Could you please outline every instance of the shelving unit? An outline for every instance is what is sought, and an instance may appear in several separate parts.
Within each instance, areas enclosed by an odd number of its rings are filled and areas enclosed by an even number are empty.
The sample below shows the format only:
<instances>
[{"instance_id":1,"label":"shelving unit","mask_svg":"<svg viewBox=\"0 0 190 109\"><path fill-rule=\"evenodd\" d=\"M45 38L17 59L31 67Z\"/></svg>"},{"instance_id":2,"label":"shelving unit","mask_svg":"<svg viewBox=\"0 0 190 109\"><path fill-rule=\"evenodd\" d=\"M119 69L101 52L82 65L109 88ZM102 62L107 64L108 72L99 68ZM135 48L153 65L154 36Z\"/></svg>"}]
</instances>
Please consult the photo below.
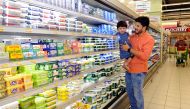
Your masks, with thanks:
<instances>
[{"instance_id":1,"label":"shelving unit","mask_svg":"<svg viewBox=\"0 0 190 109\"><path fill-rule=\"evenodd\" d=\"M112 35L98 34L85 33L79 32L72 32L62 31L54 30L38 29L24 28L18 27L2 26L0 26L0 35L5 35L7 34L12 35L16 35L37 36L37 35L40 36L44 35L59 36L71 36L69 37L73 36L72 37L76 36L81 37L86 36L95 37L110 38L112 37Z\"/></svg>"},{"instance_id":2,"label":"shelving unit","mask_svg":"<svg viewBox=\"0 0 190 109\"><path fill-rule=\"evenodd\" d=\"M120 60L118 61L117 61L113 63L105 65L97 66L93 67L95 68L85 70L83 71L78 75L74 76L70 78L66 78L62 80L54 81L56 82L47 85L43 85L42 87L30 89L26 91L13 95L12 95L0 100L0 106L4 104L7 104L15 101L16 100L20 99L24 97L34 95L38 93L40 93L44 91L49 89L56 88L58 86L63 85L61 84L66 83L70 81L79 79L79 78L83 77L83 75L88 73L90 72L94 72L103 68L108 68L120 62L123 62ZM98 84L94 84L90 85L88 89L90 89L97 85ZM74 96L72 100L69 100L71 101L66 104L68 104L73 101L73 99L77 98L75 97ZM62 106L62 102L61 102L58 104ZM80 98L80 96L77 97Z\"/></svg>"},{"instance_id":3,"label":"shelving unit","mask_svg":"<svg viewBox=\"0 0 190 109\"><path fill-rule=\"evenodd\" d=\"M58 106L57 109L62 109L62 107L66 107L76 101L81 99L84 95L84 91L85 92L95 87L96 86L100 85L100 84L106 80L108 79L106 78L101 78L101 80L94 84L88 84L88 86L84 88L86 90L84 90L79 94L75 96L74 96L67 101L65 102L58 101L57 106ZM109 77L110 78L112 78L118 75L120 75L121 72L117 72L117 73Z\"/></svg>"},{"instance_id":4,"label":"shelving unit","mask_svg":"<svg viewBox=\"0 0 190 109\"><path fill-rule=\"evenodd\" d=\"M85 22L85 23L96 24L101 24L103 23L112 25L116 25L116 23L110 22L105 20L101 18L97 18L97 17L84 14L79 12L75 12L70 10L57 7L52 6L52 5L47 4L34 0L18 0L18 1L29 4L35 6L47 9L52 10L59 12L65 13L70 15L73 16L77 17L78 19Z\"/></svg>"},{"instance_id":5,"label":"shelving unit","mask_svg":"<svg viewBox=\"0 0 190 109\"><path fill-rule=\"evenodd\" d=\"M68 59L77 58L85 56L93 55L97 54L101 54L105 53L114 52L118 51L118 49L114 50L111 50L96 52L83 53L77 54L66 55L62 56L52 57L47 57L36 59L27 60L13 61L9 61L7 60L1 61L0 66L0 68L4 68L17 66L20 65L18 66L27 65L33 64L46 62L53 61Z\"/></svg>"}]
</instances>

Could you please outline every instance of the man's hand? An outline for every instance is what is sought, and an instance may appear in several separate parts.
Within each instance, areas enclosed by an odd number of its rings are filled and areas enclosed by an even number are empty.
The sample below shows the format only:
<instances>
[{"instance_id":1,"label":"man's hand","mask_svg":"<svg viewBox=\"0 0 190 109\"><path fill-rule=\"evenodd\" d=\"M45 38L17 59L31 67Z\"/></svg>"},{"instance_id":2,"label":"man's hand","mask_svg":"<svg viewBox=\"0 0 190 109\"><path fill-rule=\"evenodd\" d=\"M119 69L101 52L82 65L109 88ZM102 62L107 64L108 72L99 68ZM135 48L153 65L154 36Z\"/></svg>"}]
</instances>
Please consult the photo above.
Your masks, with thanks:
<instances>
[{"instance_id":1,"label":"man's hand","mask_svg":"<svg viewBox=\"0 0 190 109\"><path fill-rule=\"evenodd\" d=\"M129 45L127 44L123 45L122 44L122 48L124 51L128 51L129 47Z\"/></svg>"}]
</instances>

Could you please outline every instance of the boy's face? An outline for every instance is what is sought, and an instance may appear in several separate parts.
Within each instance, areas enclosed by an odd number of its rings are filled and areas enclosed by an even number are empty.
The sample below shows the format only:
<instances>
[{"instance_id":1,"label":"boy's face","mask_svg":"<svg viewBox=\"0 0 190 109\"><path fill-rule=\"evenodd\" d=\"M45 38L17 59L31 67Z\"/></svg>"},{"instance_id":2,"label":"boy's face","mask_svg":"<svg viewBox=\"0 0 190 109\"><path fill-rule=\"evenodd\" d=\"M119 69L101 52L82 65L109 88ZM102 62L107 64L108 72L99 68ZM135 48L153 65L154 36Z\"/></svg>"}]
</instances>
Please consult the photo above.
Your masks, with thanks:
<instances>
[{"instance_id":1,"label":"boy's face","mask_svg":"<svg viewBox=\"0 0 190 109\"><path fill-rule=\"evenodd\" d=\"M124 34L126 32L127 28L125 27L120 27L119 26L118 31L120 34Z\"/></svg>"}]
</instances>

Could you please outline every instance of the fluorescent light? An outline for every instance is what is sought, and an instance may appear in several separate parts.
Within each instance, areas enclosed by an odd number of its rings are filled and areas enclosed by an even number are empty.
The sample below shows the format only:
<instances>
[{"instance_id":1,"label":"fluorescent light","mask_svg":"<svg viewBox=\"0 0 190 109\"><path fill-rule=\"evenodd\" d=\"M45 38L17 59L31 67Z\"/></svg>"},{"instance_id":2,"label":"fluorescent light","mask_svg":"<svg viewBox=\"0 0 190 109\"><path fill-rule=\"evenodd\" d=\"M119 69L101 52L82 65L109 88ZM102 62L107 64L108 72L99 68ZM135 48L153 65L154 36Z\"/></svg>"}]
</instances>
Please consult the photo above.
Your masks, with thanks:
<instances>
[{"instance_id":1,"label":"fluorescent light","mask_svg":"<svg viewBox=\"0 0 190 109\"><path fill-rule=\"evenodd\" d=\"M161 12L170 12L177 11L190 10L190 8L183 8L179 9L176 9L164 10Z\"/></svg>"},{"instance_id":2,"label":"fluorescent light","mask_svg":"<svg viewBox=\"0 0 190 109\"><path fill-rule=\"evenodd\" d=\"M185 2L181 3L177 3L167 4L162 5L162 7L170 6L174 6L183 5L190 4L190 2Z\"/></svg>"}]
</instances>

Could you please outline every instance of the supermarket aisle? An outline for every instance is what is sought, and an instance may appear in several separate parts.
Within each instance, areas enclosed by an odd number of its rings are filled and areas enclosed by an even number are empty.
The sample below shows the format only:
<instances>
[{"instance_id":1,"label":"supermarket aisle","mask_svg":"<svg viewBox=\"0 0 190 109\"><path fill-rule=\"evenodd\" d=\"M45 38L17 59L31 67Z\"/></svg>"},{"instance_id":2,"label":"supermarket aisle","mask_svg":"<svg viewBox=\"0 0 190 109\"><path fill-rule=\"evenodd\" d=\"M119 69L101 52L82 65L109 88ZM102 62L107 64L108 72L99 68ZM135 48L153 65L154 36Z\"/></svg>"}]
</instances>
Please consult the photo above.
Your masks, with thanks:
<instances>
[{"instance_id":1,"label":"supermarket aisle","mask_svg":"<svg viewBox=\"0 0 190 109\"><path fill-rule=\"evenodd\" d=\"M144 90L145 104L145 109L190 109L190 84L189 86L190 80L190 65L185 68L180 67L176 67L175 64L174 58L169 58L166 62L160 69L158 73L159 74L156 74L151 84L147 85Z\"/></svg>"}]
</instances>

